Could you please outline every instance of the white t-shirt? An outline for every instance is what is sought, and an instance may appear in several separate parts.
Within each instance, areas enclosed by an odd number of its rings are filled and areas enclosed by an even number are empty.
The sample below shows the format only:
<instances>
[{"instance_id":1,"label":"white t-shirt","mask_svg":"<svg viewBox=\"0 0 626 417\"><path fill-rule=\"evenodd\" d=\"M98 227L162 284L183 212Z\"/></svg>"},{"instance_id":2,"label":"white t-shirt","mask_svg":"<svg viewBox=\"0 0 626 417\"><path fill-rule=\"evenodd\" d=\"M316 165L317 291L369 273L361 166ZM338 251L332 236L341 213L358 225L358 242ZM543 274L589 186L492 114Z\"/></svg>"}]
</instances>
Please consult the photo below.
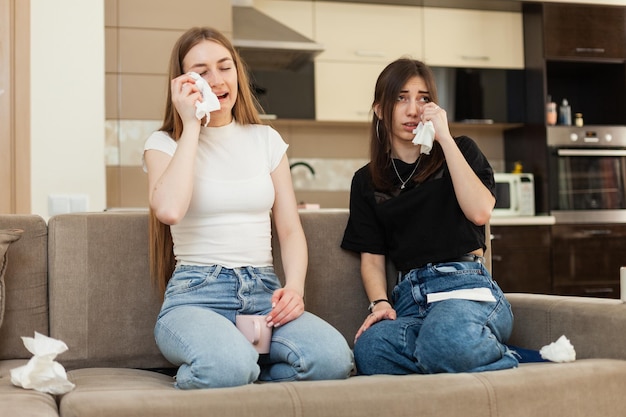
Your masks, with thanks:
<instances>
[{"instance_id":1,"label":"white t-shirt","mask_svg":"<svg viewBox=\"0 0 626 417\"><path fill-rule=\"evenodd\" d=\"M273 128L263 125L243 125L233 122L223 127L202 127L197 151L193 193L189 208L184 218L176 225L171 226L175 255L178 264L195 265L219 265L229 268L248 266L272 266L270 211L274 202L275 193L270 175L279 164L288 146ZM173 156L178 144L166 132L156 131L146 141L144 150L155 149Z\"/></svg>"}]
</instances>

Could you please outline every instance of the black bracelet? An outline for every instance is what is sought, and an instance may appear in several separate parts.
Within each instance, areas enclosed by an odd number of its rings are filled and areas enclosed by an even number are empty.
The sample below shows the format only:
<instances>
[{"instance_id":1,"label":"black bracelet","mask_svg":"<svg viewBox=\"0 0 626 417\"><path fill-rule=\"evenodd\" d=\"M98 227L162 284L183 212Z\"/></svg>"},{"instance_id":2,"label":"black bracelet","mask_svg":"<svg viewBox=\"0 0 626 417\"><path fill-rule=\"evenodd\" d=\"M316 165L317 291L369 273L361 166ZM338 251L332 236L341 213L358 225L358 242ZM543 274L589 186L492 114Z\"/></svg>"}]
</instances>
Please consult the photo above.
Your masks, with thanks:
<instances>
[{"instance_id":1,"label":"black bracelet","mask_svg":"<svg viewBox=\"0 0 626 417\"><path fill-rule=\"evenodd\" d=\"M368 308L368 311L372 312L373 308L379 303L384 302L389 303L391 306L391 302L387 299L378 299L371 302Z\"/></svg>"}]
</instances>

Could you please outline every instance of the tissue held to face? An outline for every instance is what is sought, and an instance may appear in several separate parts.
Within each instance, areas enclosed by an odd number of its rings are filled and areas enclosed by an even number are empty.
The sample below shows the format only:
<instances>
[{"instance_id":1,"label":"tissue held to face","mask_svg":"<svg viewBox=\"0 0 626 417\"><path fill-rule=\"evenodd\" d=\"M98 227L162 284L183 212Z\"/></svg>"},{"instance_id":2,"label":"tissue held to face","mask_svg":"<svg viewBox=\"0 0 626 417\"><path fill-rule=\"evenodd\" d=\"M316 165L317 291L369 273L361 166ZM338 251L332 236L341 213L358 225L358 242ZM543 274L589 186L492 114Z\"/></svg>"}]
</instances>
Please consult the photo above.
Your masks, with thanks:
<instances>
[{"instance_id":1,"label":"tissue held to face","mask_svg":"<svg viewBox=\"0 0 626 417\"><path fill-rule=\"evenodd\" d=\"M237 69L230 53L225 47L215 42L208 40L204 40L192 47L183 59L183 70L185 73L193 71L197 73L205 79L209 85L212 91L217 97L220 103L220 109L211 113L209 125L214 127L226 125L232 121L232 110L236 100L238 91Z\"/></svg>"}]
</instances>

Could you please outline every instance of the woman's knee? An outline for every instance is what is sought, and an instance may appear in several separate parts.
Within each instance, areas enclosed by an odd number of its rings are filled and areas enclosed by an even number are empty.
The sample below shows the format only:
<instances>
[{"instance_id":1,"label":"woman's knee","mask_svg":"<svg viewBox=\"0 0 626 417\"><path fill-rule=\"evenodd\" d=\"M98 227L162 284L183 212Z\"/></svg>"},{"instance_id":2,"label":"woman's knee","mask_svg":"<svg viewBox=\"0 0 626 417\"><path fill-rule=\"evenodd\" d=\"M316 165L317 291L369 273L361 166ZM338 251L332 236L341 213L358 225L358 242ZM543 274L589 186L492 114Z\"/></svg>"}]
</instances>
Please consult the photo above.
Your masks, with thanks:
<instances>
[{"instance_id":1,"label":"woman's knee","mask_svg":"<svg viewBox=\"0 0 626 417\"><path fill-rule=\"evenodd\" d=\"M358 373L364 375L369 375L383 373L388 373L383 364L387 362L389 358L397 349L393 345L389 343L389 334L384 328L384 321L371 327L360 335L354 345L354 357Z\"/></svg>"},{"instance_id":2,"label":"woman's knee","mask_svg":"<svg viewBox=\"0 0 626 417\"><path fill-rule=\"evenodd\" d=\"M180 365L177 375L175 387L182 389L196 389L213 388L232 387L246 385L254 382L259 378L260 368L257 362L257 358L254 354L235 357L231 355L227 357L207 354L201 357L195 358L188 364Z\"/></svg>"},{"instance_id":3,"label":"woman's knee","mask_svg":"<svg viewBox=\"0 0 626 417\"><path fill-rule=\"evenodd\" d=\"M281 371L275 370L272 378L283 380L295 379L300 380L316 380L339 379L348 378L354 366L353 354L347 342L340 332L318 317L309 313L305 314L293 322L276 330L272 344L272 356L276 362L281 362L288 365L290 369L280 367Z\"/></svg>"}]
</instances>

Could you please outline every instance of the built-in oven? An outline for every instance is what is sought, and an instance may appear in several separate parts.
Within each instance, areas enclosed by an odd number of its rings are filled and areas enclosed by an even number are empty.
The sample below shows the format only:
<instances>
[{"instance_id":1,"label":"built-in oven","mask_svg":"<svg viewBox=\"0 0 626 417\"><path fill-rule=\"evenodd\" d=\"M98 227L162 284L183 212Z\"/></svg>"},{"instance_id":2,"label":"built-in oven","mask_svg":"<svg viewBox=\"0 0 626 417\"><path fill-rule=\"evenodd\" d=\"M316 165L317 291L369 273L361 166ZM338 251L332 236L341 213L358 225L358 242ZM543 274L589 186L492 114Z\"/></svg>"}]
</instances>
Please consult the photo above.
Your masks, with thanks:
<instances>
[{"instance_id":1,"label":"built-in oven","mask_svg":"<svg viewBox=\"0 0 626 417\"><path fill-rule=\"evenodd\" d=\"M549 191L550 211L555 217L558 223L575 223L626 222L626 127L574 127L556 126L548 128L547 137L549 164Z\"/></svg>"},{"instance_id":2,"label":"built-in oven","mask_svg":"<svg viewBox=\"0 0 626 417\"><path fill-rule=\"evenodd\" d=\"M550 212L555 218L555 223L552 227L552 268L553 290L560 294L597 296L619 298L619 267L626 265L626 203L626 127L608 126L576 127L555 126L548 128L547 136L548 152L548 175Z\"/></svg>"}]
</instances>

